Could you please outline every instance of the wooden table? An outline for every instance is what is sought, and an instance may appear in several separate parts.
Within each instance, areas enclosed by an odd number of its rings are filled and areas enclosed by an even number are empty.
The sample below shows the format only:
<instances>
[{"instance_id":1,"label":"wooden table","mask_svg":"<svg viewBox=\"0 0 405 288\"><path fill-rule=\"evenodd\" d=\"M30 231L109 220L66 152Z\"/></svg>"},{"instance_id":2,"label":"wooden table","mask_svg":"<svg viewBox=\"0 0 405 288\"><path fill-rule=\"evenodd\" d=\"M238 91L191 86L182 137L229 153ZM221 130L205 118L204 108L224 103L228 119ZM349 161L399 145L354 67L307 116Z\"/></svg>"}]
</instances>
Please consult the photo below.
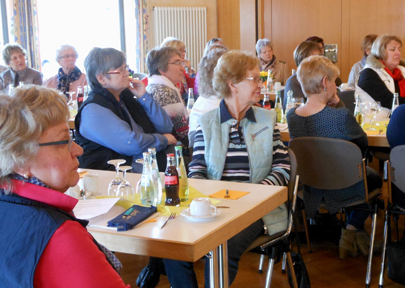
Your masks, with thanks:
<instances>
[{"instance_id":1,"label":"wooden table","mask_svg":"<svg viewBox=\"0 0 405 288\"><path fill-rule=\"evenodd\" d=\"M94 236L96 240L111 250L119 252L194 262L212 251L213 258L212 262L213 268L212 287L218 287L220 282L222 287L228 287L227 248L226 241L278 206L287 201L287 187L219 181L190 179L188 184L206 195L212 194L222 189L226 189L251 192L238 200L222 199L220 205L229 206L229 209L222 209L222 213L210 222L191 222L180 215L166 225L164 229L159 229L168 216L157 218L157 222L147 223L128 231L120 232L102 228L88 227L88 231ZM108 171L87 170L91 173L98 174L100 190L106 195L109 183L116 173ZM127 173L127 179L134 187L141 176L140 174Z\"/></svg>"}]
</instances>

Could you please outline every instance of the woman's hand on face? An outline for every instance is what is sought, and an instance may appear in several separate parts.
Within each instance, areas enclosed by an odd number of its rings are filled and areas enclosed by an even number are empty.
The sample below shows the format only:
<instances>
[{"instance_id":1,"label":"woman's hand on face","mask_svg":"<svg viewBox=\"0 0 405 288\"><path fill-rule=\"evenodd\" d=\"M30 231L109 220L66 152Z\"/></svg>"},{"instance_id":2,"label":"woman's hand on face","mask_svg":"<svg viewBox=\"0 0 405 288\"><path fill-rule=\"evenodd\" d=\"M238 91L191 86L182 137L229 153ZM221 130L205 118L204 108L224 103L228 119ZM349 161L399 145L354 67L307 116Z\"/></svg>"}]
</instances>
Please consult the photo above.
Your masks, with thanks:
<instances>
[{"instance_id":1,"label":"woman's hand on face","mask_svg":"<svg viewBox=\"0 0 405 288\"><path fill-rule=\"evenodd\" d=\"M184 66L186 69L191 69L191 62L187 59L185 58L182 60L184 64Z\"/></svg>"},{"instance_id":2,"label":"woman's hand on face","mask_svg":"<svg viewBox=\"0 0 405 288\"><path fill-rule=\"evenodd\" d=\"M163 136L165 136L168 140L168 145L176 145L177 143L177 139L171 134L163 134Z\"/></svg>"},{"instance_id":3,"label":"woman's hand on face","mask_svg":"<svg viewBox=\"0 0 405 288\"><path fill-rule=\"evenodd\" d=\"M329 100L328 106L334 107L338 106L337 105L340 101L340 100L339 96L335 93L330 101Z\"/></svg>"},{"instance_id":4,"label":"woman's hand on face","mask_svg":"<svg viewBox=\"0 0 405 288\"><path fill-rule=\"evenodd\" d=\"M145 85L139 80L131 78L129 78L129 89L135 96L139 97L143 96L146 92Z\"/></svg>"}]
</instances>

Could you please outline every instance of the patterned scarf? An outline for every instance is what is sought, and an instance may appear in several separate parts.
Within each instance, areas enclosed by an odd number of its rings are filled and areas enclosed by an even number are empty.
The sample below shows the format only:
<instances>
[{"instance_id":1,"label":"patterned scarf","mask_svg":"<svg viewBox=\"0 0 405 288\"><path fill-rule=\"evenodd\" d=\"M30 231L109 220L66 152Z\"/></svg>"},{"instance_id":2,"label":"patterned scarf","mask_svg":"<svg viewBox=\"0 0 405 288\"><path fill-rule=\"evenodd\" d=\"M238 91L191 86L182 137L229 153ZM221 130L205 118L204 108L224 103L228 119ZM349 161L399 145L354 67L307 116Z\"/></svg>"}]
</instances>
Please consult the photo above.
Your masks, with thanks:
<instances>
[{"instance_id":1,"label":"patterned scarf","mask_svg":"<svg viewBox=\"0 0 405 288\"><path fill-rule=\"evenodd\" d=\"M58 84L57 89L58 89L66 93L67 92L69 92L70 83L71 83L79 79L80 78L82 73L81 72L79 68L75 67L72 72L68 73L70 74L65 74L62 68L63 67L60 67L58 73Z\"/></svg>"},{"instance_id":2,"label":"patterned scarf","mask_svg":"<svg viewBox=\"0 0 405 288\"><path fill-rule=\"evenodd\" d=\"M403 75L402 74L400 69L396 68L394 68L393 72L386 68L386 66L384 62L381 62L384 64L385 68L384 68L387 73L393 78L396 83L397 81L400 89L400 93L399 94L400 96L405 98L405 80Z\"/></svg>"},{"instance_id":3,"label":"patterned scarf","mask_svg":"<svg viewBox=\"0 0 405 288\"><path fill-rule=\"evenodd\" d=\"M261 71L266 71L270 69L273 71L275 69L276 65L275 60L276 60L276 56L274 54L273 57L271 61L267 63L262 59L260 57L261 67Z\"/></svg>"}]
</instances>

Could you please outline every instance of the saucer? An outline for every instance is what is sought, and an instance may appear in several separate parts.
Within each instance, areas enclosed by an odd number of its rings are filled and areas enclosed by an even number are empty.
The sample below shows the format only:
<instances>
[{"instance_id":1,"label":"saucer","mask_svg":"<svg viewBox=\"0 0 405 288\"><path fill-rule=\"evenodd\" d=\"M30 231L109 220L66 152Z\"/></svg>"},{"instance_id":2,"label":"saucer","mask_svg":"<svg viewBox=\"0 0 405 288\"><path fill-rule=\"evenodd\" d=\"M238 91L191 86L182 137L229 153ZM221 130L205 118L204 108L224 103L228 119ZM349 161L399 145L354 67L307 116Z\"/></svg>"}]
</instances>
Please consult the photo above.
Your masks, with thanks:
<instances>
[{"instance_id":1,"label":"saucer","mask_svg":"<svg viewBox=\"0 0 405 288\"><path fill-rule=\"evenodd\" d=\"M219 209L217 209L215 214L208 215L204 216L194 216L190 214L190 208L188 208L184 210L179 213L186 218L191 221L207 221L212 219L221 214L223 212Z\"/></svg>"}]
</instances>

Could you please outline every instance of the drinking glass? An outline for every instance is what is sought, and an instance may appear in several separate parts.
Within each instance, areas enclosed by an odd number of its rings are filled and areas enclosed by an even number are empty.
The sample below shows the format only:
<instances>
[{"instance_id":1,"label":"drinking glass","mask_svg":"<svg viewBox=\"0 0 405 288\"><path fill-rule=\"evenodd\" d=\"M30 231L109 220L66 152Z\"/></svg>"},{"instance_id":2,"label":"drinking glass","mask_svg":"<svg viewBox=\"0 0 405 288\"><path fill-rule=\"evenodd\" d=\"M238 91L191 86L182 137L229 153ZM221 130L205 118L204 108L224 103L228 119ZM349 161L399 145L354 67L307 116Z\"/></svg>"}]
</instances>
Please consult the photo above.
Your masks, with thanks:
<instances>
[{"instance_id":1,"label":"drinking glass","mask_svg":"<svg viewBox=\"0 0 405 288\"><path fill-rule=\"evenodd\" d=\"M296 97L298 98L294 98L295 107L297 107L297 108L301 106L304 106L304 98L300 97Z\"/></svg>"},{"instance_id":2,"label":"drinking glass","mask_svg":"<svg viewBox=\"0 0 405 288\"><path fill-rule=\"evenodd\" d=\"M379 115L378 114L381 110L381 105L380 101L376 101L375 104L376 105L378 110L377 109L377 114L375 115ZM377 122L375 122L374 125L377 126L382 126Z\"/></svg>"},{"instance_id":3,"label":"drinking glass","mask_svg":"<svg viewBox=\"0 0 405 288\"><path fill-rule=\"evenodd\" d=\"M115 166L116 171L116 175L114 179L110 182L108 190L108 195L111 196L116 196L118 189L119 185L121 184L122 180L120 177L119 170L119 166L120 164L124 164L127 161L123 159L112 159L114 160L109 160L107 163Z\"/></svg>"},{"instance_id":4,"label":"drinking glass","mask_svg":"<svg viewBox=\"0 0 405 288\"><path fill-rule=\"evenodd\" d=\"M366 117L370 119L369 127L365 130L373 131L377 130L372 126L374 125L373 122L378 112L378 108L376 104L371 102L366 102L364 105L364 110L363 110Z\"/></svg>"},{"instance_id":5,"label":"drinking glass","mask_svg":"<svg viewBox=\"0 0 405 288\"><path fill-rule=\"evenodd\" d=\"M76 116L78 107L77 102L76 100L73 100L73 94L75 94L75 92L65 92L70 95L69 96L68 106L70 114L70 118Z\"/></svg>"},{"instance_id":6,"label":"drinking glass","mask_svg":"<svg viewBox=\"0 0 405 288\"><path fill-rule=\"evenodd\" d=\"M122 181L118 187L117 193L116 196L125 198L129 200L135 201L135 191L132 186L130 182L126 180L126 172L131 169L132 169L132 166L122 166L119 168L123 173L123 177Z\"/></svg>"}]
</instances>

